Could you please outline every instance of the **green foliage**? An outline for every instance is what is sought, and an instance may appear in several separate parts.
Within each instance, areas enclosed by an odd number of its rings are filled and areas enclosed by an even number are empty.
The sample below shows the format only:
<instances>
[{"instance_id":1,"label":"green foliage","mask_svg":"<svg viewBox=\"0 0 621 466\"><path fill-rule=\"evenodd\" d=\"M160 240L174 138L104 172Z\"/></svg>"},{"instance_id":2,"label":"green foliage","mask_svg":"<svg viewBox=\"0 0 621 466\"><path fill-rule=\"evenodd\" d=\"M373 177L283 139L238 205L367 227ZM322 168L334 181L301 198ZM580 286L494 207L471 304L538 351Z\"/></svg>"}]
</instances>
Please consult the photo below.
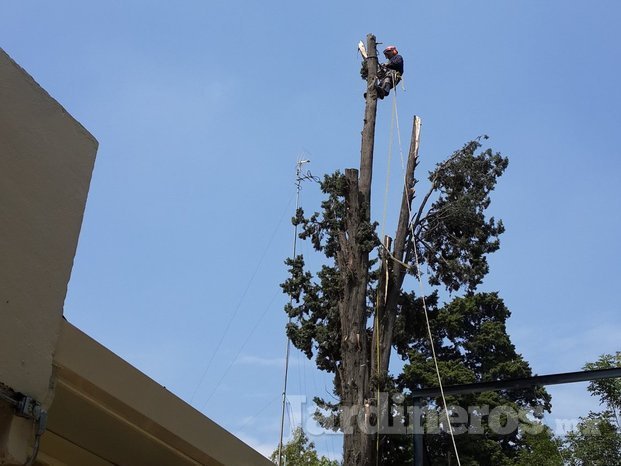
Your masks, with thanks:
<instances>
[{"instance_id":1,"label":"green foliage","mask_svg":"<svg viewBox=\"0 0 621 466\"><path fill-rule=\"evenodd\" d=\"M499 245L498 237L504 230L501 222L485 218L485 211L490 203L489 195L508 164L509 160L489 150L474 154L481 146L479 139L470 142L431 172L429 177L431 184L429 192L422 200L413 227L421 248L419 260L428 266L430 283L443 285L451 290L457 290L463 286L470 290L477 285L488 270L486 255L498 249ZM303 209L298 209L292 222L301 228L299 238L310 240L315 250L324 254L332 263L323 266L315 277L305 269L303 256L285 260L289 270L289 277L282 285L283 290L293 298L293 303L285 308L292 321L286 330L295 346L311 358L316 354L318 368L335 373L337 364L341 359L340 342L339 303L343 295L343 276L354 272L347 269L348 264L338 264L339 239L348 234L345 226L347 181L344 175L338 171L331 175L326 175L320 185L326 199L321 203L322 210L306 217ZM361 219L355 237L363 252L371 252L381 244L375 232L377 223L370 223ZM370 297L374 296L377 270L370 269ZM409 242L408 258L413 272L413 242ZM435 193L437 198L425 212L426 206ZM403 301L416 298L404 294ZM367 313L372 314L372 298ZM401 326L409 317L405 315L400 322Z\"/></svg>"},{"instance_id":2,"label":"green foliage","mask_svg":"<svg viewBox=\"0 0 621 466\"><path fill-rule=\"evenodd\" d=\"M562 441L553 434L548 427L544 427L541 433L535 435L526 433L522 437L522 447L518 454L515 462L515 466L564 466L564 461L562 453Z\"/></svg>"},{"instance_id":3,"label":"green foliage","mask_svg":"<svg viewBox=\"0 0 621 466\"><path fill-rule=\"evenodd\" d=\"M481 382L531 376L530 366L516 351L506 331L506 321L511 314L497 293L477 293L457 298L440 308L428 302L428 307L431 329L435 339L436 352L446 367L445 384L455 384ZM411 338L407 356L411 365L406 368L405 376L415 385L421 385L417 380L425 380L425 370L415 370L416 365L423 363L427 365L432 362L430 349L426 334ZM531 405L543 401L549 409L548 398L543 391L516 392L515 401L520 400L525 405ZM504 399L512 394L503 394ZM421 321L420 328L425 328Z\"/></svg>"},{"instance_id":4,"label":"green foliage","mask_svg":"<svg viewBox=\"0 0 621 466\"><path fill-rule=\"evenodd\" d=\"M598 396L601 404L605 406L604 412L591 412L585 417L581 417L579 422L575 429L568 433L565 440L564 452L571 466L593 465L598 466L616 466L621 465L621 425L619 419L619 410L621 406L621 378L609 378L590 382L588 388L592 395ZM585 364L584 369L591 370L621 367L621 351L614 354L604 354L595 362Z\"/></svg>"},{"instance_id":5,"label":"green foliage","mask_svg":"<svg viewBox=\"0 0 621 466\"><path fill-rule=\"evenodd\" d=\"M283 445L282 456L282 466L339 466L339 462L327 458L323 456L320 457L315 449L314 443L310 441L300 426L294 430L292 439L287 444ZM278 464L278 448L272 454L270 458L275 464Z\"/></svg>"},{"instance_id":6,"label":"green foliage","mask_svg":"<svg viewBox=\"0 0 621 466\"><path fill-rule=\"evenodd\" d=\"M489 149L479 152L482 143L478 139L469 142L429 173L428 193L417 198L406 242L404 259L410 273L417 274L417 264L425 270L428 282L435 287L442 286L451 292L465 291L466 295L440 307L437 290L425 298L428 308L443 381L446 385L531 376L531 368L516 351L507 334L506 325L510 312L496 293L474 293L489 269L487 255L499 249L499 236L505 231L502 222L486 215L490 202L490 195L508 164L508 159ZM344 258L343 250L352 234L361 253L375 252L380 244L376 232L376 224L357 217L349 225L347 206L348 182L343 174L337 172L324 178L320 187L326 196L319 211L307 217L301 208L292 221L301 228L299 238L310 240L315 250L325 255L326 262L315 275L307 271L302 255L288 260L289 278L281 285L293 300L285 309L292 320L286 330L294 345L305 353L309 359L315 357L318 368L335 374L334 395L340 399L340 371L344 356L341 344L341 307L347 283L355 273L367 273L369 286L366 314L369 321L366 335L368 348L371 344L372 328L370 324L377 292L379 270L376 251L367 271L355 271ZM383 314L394 313L393 349L406 363L402 373L385 376L379 381L376 374L369 374L371 383L378 384L386 391L397 390L406 393L414 388L438 386L425 324L422 297L413 292L401 291L394 309L385 309ZM464 453L462 464L515 464L521 451L528 451L526 440L516 432L503 437L490 431L483 420L484 431L480 434L458 436L459 451ZM518 408L550 407L550 398L543 388L449 397L448 403L464 406L487 405L491 409L500 405ZM412 458L411 437L391 435L381 438L382 464L406 465ZM447 464L450 449L447 435L426 435L427 449L433 464ZM338 404L315 399L323 412L317 419L326 427L338 429ZM438 400L428 400L431 408L439 406ZM368 206L362 206L361 216Z\"/></svg>"},{"instance_id":7,"label":"green foliage","mask_svg":"<svg viewBox=\"0 0 621 466\"><path fill-rule=\"evenodd\" d=\"M289 277L282 285L283 291L292 297L293 303L287 305L285 309L292 321L287 328L287 333L293 344L310 359L315 355L317 367L328 372L336 372L338 362L342 360L340 345L341 337L339 315L339 303L343 295L343 288L341 270L336 261L337 252L339 248L338 237L344 233L346 178L338 171L331 175L326 175L320 185L327 198L322 203L322 214L315 213L306 219L303 209L298 209L292 223L301 227L300 239L310 240L315 250L322 253L329 259L335 261L334 265L323 265L315 277L304 268L305 263L302 256L285 260L289 270ZM379 244L375 231L376 223L362 222L356 233L356 238L364 251L370 252Z\"/></svg>"},{"instance_id":8,"label":"green foliage","mask_svg":"<svg viewBox=\"0 0 621 466\"><path fill-rule=\"evenodd\" d=\"M590 412L588 416L581 418L575 429L568 433L566 438L565 455L568 459L568 463L572 466L621 466L621 435L615 423L613 414L610 410L599 413Z\"/></svg>"},{"instance_id":9,"label":"green foliage","mask_svg":"<svg viewBox=\"0 0 621 466\"><path fill-rule=\"evenodd\" d=\"M301 239L310 239L313 245L316 250L324 253L327 258L335 258L338 247L338 238L339 232L343 230L344 226L345 210L345 204L344 197L346 193L347 181L344 175L338 171L331 175L326 175L320 184L322 192L327 195L327 199L322 202L322 215L315 213L308 218L305 218L303 209L299 208L294 219L294 224L301 225L302 231L299 235Z\"/></svg>"},{"instance_id":10,"label":"green foliage","mask_svg":"<svg viewBox=\"0 0 621 466\"><path fill-rule=\"evenodd\" d=\"M527 377L532 375L529 365L515 349L506 331L506 321L511 314L497 293L479 293L457 298L438 309L437 299L428 300L427 304L438 362L444 385L453 385ZM482 433L461 435L455 437L463 464L511 464L524 447L518 430L505 434L498 434L489 429L487 416L481 417ZM518 390L498 391L447 397L447 403L465 408L472 406L486 406L490 411L497 407L509 408L514 412L527 410L536 418L543 416L543 410L550 410L550 396L542 387ZM437 385L437 377L427 336L411 334L409 342L399 349L408 361L399 380L399 387L405 391ZM427 451L433 464L445 462L452 447L448 435L426 434ZM429 406L440 410L441 399L429 400ZM424 322L419 322L415 328L425 328ZM528 424L528 419L525 415L520 422ZM406 340L406 335L400 335L400 341ZM409 348L409 352L403 353L403 348Z\"/></svg>"},{"instance_id":11,"label":"green foliage","mask_svg":"<svg viewBox=\"0 0 621 466\"><path fill-rule=\"evenodd\" d=\"M423 246L421 257L431 270L430 281L432 285L444 284L449 290L456 291L465 286L472 291L480 283L489 270L486 255L499 249L499 235L505 231L501 221L497 221L492 217L486 220L485 211L490 205L490 194L496 184L497 180L508 166L508 159L488 149L478 154L474 153L481 145L478 139L470 142L446 161L438 165L429 177L433 189L439 193L438 198L434 201L425 217L420 220L416 226L416 237Z\"/></svg>"},{"instance_id":12,"label":"green foliage","mask_svg":"<svg viewBox=\"0 0 621 466\"><path fill-rule=\"evenodd\" d=\"M600 403L607 405L608 409L612 411L615 415L617 425L621 428L619 425L618 415L621 408L621 378L609 378L607 379L602 379L590 382L588 388L589 391L600 398ZM582 368L585 370L607 369L621 367L621 352L616 352L614 355L610 354L603 354L595 363L588 363Z\"/></svg>"},{"instance_id":13,"label":"green foliage","mask_svg":"<svg viewBox=\"0 0 621 466\"><path fill-rule=\"evenodd\" d=\"M310 360L315 352L317 367L328 372L335 372L337 364L341 357L340 348L340 332L338 302L341 292L339 277L334 267L323 266L318 275L319 283L314 283L312 275L304 270L304 260L301 255L285 261L289 268L290 277L282 286L284 291L292 296L294 303L286 305L286 311L293 322L287 326L287 334L294 346L303 351Z\"/></svg>"}]
</instances>

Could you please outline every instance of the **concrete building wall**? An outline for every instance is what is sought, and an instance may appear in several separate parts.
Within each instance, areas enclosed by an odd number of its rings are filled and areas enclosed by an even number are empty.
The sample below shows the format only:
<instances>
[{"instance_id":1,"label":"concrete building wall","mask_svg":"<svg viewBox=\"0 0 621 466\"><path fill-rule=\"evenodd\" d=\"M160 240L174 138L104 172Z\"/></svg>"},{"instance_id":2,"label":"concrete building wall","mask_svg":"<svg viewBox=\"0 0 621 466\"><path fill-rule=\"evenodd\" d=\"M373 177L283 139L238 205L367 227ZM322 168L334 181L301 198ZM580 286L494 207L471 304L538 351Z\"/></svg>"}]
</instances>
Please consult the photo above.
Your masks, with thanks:
<instances>
[{"instance_id":1,"label":"concrete building wall","mask_svg":"<svg viewBox=\"0 0 621 466\"><path fill-rule=\"evenodd\" d=\"M44 403L49 402L53 353L59 333L64 301L76 248L97 148L97 141L4 52L0 50L0 317L0 381L15 390L27 394Z\"/></svg>"},{"instance_id":2,"label":"concrete building wall","mask_svg":"<svg viewBox=\"0 0 621 466\"><path fill-rule=\"evenodd\" d=\"M267 466L272 463L251 448L67 322L62 317L64 301L76 249L97 148L97 141L0 48L0 465L23 465L36 456L35 466L102 466L119 464L141 466L196 466L200 465ZM24 394L41 403L44 410L20 410L19 401L27 400ZM41 438L37 430L44 425L45 412L49 413L47 429Z\"/></svg>"}]
</instances>

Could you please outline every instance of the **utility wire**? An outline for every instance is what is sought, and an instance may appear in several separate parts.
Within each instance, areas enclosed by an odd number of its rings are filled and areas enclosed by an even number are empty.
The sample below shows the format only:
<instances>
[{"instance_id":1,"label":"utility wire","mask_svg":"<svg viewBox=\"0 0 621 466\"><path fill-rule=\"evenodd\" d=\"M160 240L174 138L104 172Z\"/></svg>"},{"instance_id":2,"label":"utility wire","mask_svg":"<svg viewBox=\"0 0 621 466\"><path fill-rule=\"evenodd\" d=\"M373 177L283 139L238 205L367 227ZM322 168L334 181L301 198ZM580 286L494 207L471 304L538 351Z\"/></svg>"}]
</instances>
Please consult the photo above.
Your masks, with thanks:
<instances>
[{"instance_id":1,"label":"utility wire","mask_svg":"<svg viewBox=\"0 0 621 466\"><path fill-rule=\"evenodd\" d=\"M279 221L274 229L270 238L254 270L252 275L243 292L234 311L231 315L224 330L221 334L220 339L207 364L191 397L190 402L194 400L224 340L227 335L232 323L237 315L248 291L256 276L269 249L284 218L289 210L293 197L288 202L286 207L283 212Z\"/></svg>"},{"instance_id":2,"label":"utility wire","mask_svg":"<svg viewBox=\"0 0 621 466\"><path fill-rule=\"evenodd\" d=\"M229 364L221 376L204 403L206 406L208 403L215 394L223 381L235 363L239 358L242 352L243 351L268 312L272 307L272 305L276 297L279 293L278 288L274 293L271 299L259 318L247 336L233 359Z\"/></svg>"},{"instance_id":3,"label":"utility wire","mask_svg":"<svg viewBox=\"0 0 621 466\"><path fill-rule=\"evenodd\" d=\"M240 430L242 429L252 422L269 407L278 399L280 398L280 394L279 394L274 397L257 412L252 416L251 416L244 421L239 428Z\"/></svg>"}]
</instances>

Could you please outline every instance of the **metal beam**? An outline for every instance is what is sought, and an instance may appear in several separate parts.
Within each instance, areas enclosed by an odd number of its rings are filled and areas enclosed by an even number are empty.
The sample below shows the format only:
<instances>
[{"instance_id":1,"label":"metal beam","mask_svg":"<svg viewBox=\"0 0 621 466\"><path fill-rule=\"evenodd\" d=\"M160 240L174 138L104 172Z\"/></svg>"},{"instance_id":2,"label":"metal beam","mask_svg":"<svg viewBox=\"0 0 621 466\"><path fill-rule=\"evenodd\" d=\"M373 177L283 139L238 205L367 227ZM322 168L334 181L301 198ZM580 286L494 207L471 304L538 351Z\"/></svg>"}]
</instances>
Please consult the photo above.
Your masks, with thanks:
<instances>
[{"instance_id":1,"label":"metal beam","mask_svg":"<svg viewBox=\"0 0 621 466\"><path fill-rule=\"evenodd\" d=\"M444 391L445 395L451 395L484 392L502 390L511 390L527 388L535 386L541 386L590 381L608 378L614 378L621 377L621 367L619 368L614 368L554 374L513 379L476 383L472 384L463 384L444 387ZM412 391L411 395L415 398L437 397L441 395L439 387L431 387Z\"/></svg>"}]
</instances>

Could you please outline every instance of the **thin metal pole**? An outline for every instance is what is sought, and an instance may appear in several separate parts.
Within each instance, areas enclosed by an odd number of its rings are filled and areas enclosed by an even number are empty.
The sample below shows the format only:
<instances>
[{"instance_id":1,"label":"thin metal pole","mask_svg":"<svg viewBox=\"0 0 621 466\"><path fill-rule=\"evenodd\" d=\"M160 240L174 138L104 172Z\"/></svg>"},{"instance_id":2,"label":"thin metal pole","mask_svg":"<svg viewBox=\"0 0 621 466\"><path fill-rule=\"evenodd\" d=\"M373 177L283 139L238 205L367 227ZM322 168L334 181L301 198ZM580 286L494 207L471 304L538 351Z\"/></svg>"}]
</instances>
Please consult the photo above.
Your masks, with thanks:
<instances>
[{"instance_id":1,"label":"thin metal pole","mask_svg":"<svg viewBox=\"0 0 621 466\"><path fill-rule=\"evenodd\" d=\"M413 435L414 453L414 466L424 466L424 461L423 450L424 446L423 441L424 441L422 429L424 424L423 425L422 415L420 411L422 405L419 400L415 400L414 403L415 409L414 411L416 418L415 420L410 420L410 422L414 421L414 431ZM418 418L419 414L422 417Z\"/></svg>"},{"instance_id":2,"label":"thin metal pole","mask_svg":"<svg viewBox=\"0 0 621 466\"><path fill-rule=\"evenodd\" d=\"M286 408L286 400L288 376L290 348L290 340L287 336L286 350L284 379L282 397L282 401L280 429L278 453L278 466L282 466L282 452L283 446L284 424ZM300 201L301 183L304 178L302 175L302 165L309 162L309 160L298 160L296 164L296 203L295 210L296 216L300 205ZM293 257L295 260L296 254L298 231L297 223L294 225L293 248ZM290 299L290 304L294 303L292 296ZM287 322L291 323L291 316Z\"/></svg>"}]
</instances>

